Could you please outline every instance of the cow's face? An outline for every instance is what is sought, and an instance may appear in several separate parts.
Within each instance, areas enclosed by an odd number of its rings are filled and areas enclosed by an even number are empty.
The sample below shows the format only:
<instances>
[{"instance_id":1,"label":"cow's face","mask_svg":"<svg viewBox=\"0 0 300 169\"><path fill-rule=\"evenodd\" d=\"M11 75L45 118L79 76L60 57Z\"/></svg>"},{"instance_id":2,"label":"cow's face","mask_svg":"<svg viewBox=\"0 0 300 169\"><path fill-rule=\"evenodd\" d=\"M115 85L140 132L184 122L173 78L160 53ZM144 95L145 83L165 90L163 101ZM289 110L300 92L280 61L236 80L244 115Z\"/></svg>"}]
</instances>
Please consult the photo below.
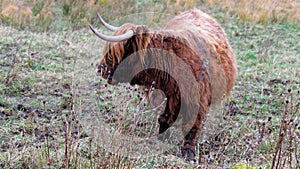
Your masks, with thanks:
<instances>
[{"instance_id":1,"label":"cow's face","mask_svg":"<svg viewBox=\"0 0 300 169\"><path fill-rule=\"evenodd\" d=\"M133 51L131 46L126 44L132 42L128 42L124 41L122 42L114 43L114 45L110 46L111 45L107 45L105 46L109 46L105 51L102 59L98 67L98 71L99 75L105 79L107 79L108 84L113 84L121 82L130 82L130 81L137 72L133 72L135 71L135 67L137 67L139 62L139 57L140 57L138 53Z\"/></svg>"},{"instance_id":2,"label":"cow's face","mask_svg":"<svg viewBox=\"0 0 300 169\"><path fill-rule=\"evenodd\" d=\"M98 71L99 75L105 79L107 79L108 84L109 83L112 83L112 78L114 70L112 61L107 59L106 58L105 56L101 61L98 67Z\"/></svg>"},{"instance_id":3,"label":"cow's face","mask_svg":"<svg viewBox=\"0 0 300 169\"><path fill-rule=\"evenodd\" d=\"M124 77L130 73L129 70L133 68L134 64L134 61L129 63L131 64L129 65L128 66L128 62L132 57L128 58L126 64L126 65L121 64L121 62L134 52L133 51L131 45L127 45L132 43L130 39L128 40L124 40L120 42L106 42L102 59L98 67L98 71L99 75L106 79L107 79L108 83L124 82L128 82L128 80L126 81ZM118 67L118 72L116 76L114 76L114 74L117 69Z\"/></svg>"}]
</instances>

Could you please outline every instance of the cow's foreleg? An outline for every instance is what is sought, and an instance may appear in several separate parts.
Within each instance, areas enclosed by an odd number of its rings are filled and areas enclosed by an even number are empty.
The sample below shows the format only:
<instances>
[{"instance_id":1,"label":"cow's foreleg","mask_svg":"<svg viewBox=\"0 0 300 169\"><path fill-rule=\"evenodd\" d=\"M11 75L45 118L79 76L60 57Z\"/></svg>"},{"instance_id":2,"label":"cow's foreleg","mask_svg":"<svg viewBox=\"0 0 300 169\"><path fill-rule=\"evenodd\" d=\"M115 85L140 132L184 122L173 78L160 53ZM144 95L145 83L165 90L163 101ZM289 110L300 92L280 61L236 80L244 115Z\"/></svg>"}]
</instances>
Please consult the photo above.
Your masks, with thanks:
<instances>
[{"instance_id":1,"label":"cow's foreleg","mask_svg":"<svg viewBox=\"0 0 300 169\"><path fill-rule=\"evenodd\" d=\"M158 119L159 127L159 139L162 140L166 139L168 135L168 133L163 133L171 126L173 125L176 120L178 116L180 109L180 99L176 98L175 94L174 96L167 97L167 103L164 111L163 114L160 115Z\"/></svg>"}]
</instances>

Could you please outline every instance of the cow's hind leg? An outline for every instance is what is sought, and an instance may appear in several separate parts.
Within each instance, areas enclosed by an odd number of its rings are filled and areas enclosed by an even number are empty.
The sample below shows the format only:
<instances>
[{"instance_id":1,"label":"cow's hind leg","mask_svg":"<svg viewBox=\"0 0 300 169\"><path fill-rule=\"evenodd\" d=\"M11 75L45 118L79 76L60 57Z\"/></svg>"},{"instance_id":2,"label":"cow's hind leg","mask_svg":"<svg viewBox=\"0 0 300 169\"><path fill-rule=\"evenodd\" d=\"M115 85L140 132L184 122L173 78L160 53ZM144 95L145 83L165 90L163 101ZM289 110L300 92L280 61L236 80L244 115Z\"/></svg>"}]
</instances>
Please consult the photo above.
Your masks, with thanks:
<instances>
[{"instance_id":1,"label":"cow's hind leg","mask_svg":"<svg viewBox=\"0 0 300 169\"><path fill-rule=\"evenodd\" d=\"M181 148L181 154L183 158L192 161L194 161L195 157L195 152L196 142L200 132L200 130L202 118L200 114L199 113L194 124L191 128L190 125L187 124L183 126L184 130L183 132L186 133L185 131L188 127L190 129L185 136L182 147Z\"/></svg>"},{"instance_id":2,"label":"cow's hind leg","mask_svg":"<svg viewBox=\"0 0 300 169\"><path fill-rule=\"evenodd\" d=\"M201 114L199 113L196 118L196 120L194 119L189 119L189 121L185 121L187 123L183 125L183 133L186 134L184 138L183 144L181 148L181 154L183 158L190 161L194 161L195 159L195 152L196 142L199 135L202 121L203 118ZM189 124L189 122L194 121L193 125Z\"/></svg>"}]
</instances>

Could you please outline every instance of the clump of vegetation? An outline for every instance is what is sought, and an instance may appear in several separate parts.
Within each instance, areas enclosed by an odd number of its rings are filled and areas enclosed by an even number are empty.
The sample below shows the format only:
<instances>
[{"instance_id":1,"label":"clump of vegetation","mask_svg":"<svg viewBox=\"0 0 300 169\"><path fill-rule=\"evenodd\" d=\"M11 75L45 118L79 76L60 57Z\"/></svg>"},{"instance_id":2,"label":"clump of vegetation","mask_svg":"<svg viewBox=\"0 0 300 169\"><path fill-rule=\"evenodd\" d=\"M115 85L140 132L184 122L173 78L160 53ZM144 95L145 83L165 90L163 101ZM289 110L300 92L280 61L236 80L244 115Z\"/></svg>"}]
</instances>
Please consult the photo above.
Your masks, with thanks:
<instances>
[{"instance_id":1,"label":"clump of vegetation","mask_svg":"<svg viewBox=\"0 0 300 169\"><path fill-rule=\"evenodd\" d=\"M22 3L13 2L9 3L7 2L2 4L1 3L2 8L0 16L2 22L4 22L12 24L14 26L23 28L21 27L23 27L30 21L32 16L32 12L29 6L27 6Z\"/></svg>"},{"instance_id":2,"label":"clump of vegetation","mask_svg":"<svg viewBox=\"0 0 300 169\"><path fill-rule=\"evenodd\" d=\"M54 18L53 15L53 10L54 0L40 1L29 2L19 1L9 1L3 0L2 2L1 0L0 11L1 9L0 20L1 22L6 23L12 26L14 26L18 28L25 28L33 30L40 30L44 31L49 30L50 27Z\"/></svg>"}]
</instances>

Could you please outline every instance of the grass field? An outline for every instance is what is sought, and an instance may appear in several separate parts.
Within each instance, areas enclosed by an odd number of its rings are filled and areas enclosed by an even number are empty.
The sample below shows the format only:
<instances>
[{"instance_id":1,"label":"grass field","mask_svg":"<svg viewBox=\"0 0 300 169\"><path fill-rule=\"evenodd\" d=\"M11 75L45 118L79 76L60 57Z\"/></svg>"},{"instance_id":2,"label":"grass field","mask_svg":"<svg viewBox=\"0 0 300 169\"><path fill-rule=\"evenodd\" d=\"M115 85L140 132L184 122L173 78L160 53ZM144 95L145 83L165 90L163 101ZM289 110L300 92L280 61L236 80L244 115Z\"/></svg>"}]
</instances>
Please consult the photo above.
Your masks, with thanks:
<instances>
[{"instance_id":1,"label":"grass field","mask_svg":"<svg viewBox=\"0 0 300 169\"><path fill-rule=\"evenodd\" d=\"M230 168L234 169L257 168L300 168L300 93L300 40L299 1L285 0L280 3L271 3L274 1L236 1L235 7L232 0L182 1L130 1L126 2L105 0L93 1L38 1L9 1L1 0L0 54L0 168ZM116 24L132 18L123 16L137 12L148 11L163 12L172 15L195 6L215 17L225 29L238 61L238 77L230 99L222 106L208 114L198 141L197 164L188 164L178 157L178 146L174 145L161 154L136 158L127 157L125 150L109 151L108 139L104 132L117 132L139 136L145 136L154 132L157 126L153 117L145 106L138 90L125 84L118 86L107 86L96 74L96 65L101 57L103 42L94 36L87 26L89 22L96 24L95 11L100 10L109 21ZM139 17L144 19L135 21L159 27L164 24L165 19L160 20L140 14ZM99 132L88 129L94 123L102 121L106 127ZM131 125L136 120L143 122L152 122L151 125L139 126ZM138 111L140 116L136 117L133 113ZM266 10L266 4L269 4L270 10Z\"/></svg>"}]
</instances>

